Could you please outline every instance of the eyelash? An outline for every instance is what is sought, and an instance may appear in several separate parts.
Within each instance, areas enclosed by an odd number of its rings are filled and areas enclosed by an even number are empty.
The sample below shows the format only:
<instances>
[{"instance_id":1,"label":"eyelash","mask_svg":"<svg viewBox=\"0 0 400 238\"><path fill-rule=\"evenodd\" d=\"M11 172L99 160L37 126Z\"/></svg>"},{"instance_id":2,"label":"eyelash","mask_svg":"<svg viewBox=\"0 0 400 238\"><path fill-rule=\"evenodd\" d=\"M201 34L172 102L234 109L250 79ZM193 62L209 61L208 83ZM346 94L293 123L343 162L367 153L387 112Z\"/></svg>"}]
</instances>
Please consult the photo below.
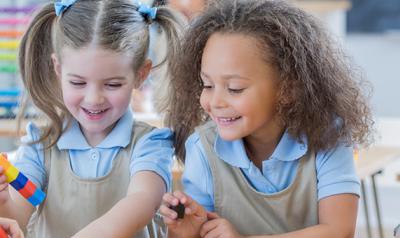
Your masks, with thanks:
<instances>
[{"instance_id":1,"label":"eyelash","mask_svg":"<svg viewBox=\"0 0 400 238\"><path fill-rule=\"evenodd\" d=\"M78 86L79 87L84 86L87 84L84 82L78 82L70 81L70 84L74 86ZM105 84L107 87L112 88L118 88L122 86L122 84Z\"/></svg>"},{"instance_id":2,"label":"eyelash","mask_svg":"<svg viewBox=\"0 0 400 238\"><path fill-rule=\"evenodd\" d=\"M243 89L228 89L230 93L237 94L241 93L245 90Z\"/></svg>"},{"instance_id":3,"label":"eyelash","mask_svg":"<svg viewBox=\"0 0 400 238\"><path fill-rule=\"evenodd\" d=\"M78 82L70 81L70 84L74 86L83 86L87 83L83 82Z\"/></svg>"},{"instance_id":4,"label":"eyelash","mask_svg":"<svg viewBox=\"0 0 400 238\"><path fill-rule=\"evenodd\" d=\"M122 84L106 84L107 87L114 88L118 88L122 86Z\"/></svg>"},{"instance_id":5,"label":"eyelash","mask_svg":"<svg viewBox=\"0 0 400 238\"><path fill-rule=\"evenodd\" d=\"M234 94L238 94L243 92L244 90L244 88L240 89L232 89L228 88L229 93ZM213 86L205 85L203 84L202 86L203 90L208 90L213 88Z\"/></svg>"}]
</instances>

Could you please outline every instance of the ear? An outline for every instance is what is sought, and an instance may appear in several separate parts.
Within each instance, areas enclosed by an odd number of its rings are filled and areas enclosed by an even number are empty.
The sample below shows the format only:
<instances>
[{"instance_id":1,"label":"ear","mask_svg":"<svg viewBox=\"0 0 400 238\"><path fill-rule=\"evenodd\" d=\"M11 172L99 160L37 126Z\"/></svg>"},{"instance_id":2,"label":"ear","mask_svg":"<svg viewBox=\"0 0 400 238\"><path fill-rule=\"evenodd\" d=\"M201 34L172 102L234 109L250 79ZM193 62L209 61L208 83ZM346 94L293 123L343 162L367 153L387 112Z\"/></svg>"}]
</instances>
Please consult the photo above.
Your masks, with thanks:
<instances>
[{"instance_id":1,"label":"ear","mask_svg":"<svg viewBox=\"0 0 400 238\"><path fill-rule=\"evenodd\" d=\"M138 87L146 80L149 74L151 69L152 69L152 61L150 59L146 59L142 66L140 67L138 71L137 76Z\"/></svg>"},{"instance_id":2,"label":"ear","mask_svg":"<svg viewBox=\"0 0 400 238\"><path fill-rule=\"evenodd\" d=\"M55 73L58 79L62 78L61 77L61 66L60 62L57 57L53 52L51 55L51 57Z\"/></svg>"}]
</instances>

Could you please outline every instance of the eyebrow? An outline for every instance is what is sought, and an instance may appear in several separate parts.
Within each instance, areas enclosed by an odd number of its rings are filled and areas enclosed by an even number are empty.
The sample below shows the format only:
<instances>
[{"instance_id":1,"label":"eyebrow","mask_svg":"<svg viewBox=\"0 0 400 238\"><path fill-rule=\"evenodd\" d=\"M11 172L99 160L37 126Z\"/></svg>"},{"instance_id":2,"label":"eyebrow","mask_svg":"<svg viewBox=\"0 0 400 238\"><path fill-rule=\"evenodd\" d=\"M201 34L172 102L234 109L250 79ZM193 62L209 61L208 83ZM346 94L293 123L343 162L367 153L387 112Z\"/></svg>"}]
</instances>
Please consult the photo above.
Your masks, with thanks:
<instances>
[{"instance_id":1,"label":"eyebrow","mask_svg":"<svg viewBox=\"0 0 400 238\"><path fill-rule=\"evenodd\" d=\"M227 80L235 78L238 79L249 80L249 78L242 76L238 74L226 74L221 77L226 80ZM208 79L210 78L210 76L203 72L200 72L200 75Z\"/></svg>"},{"instance_id":2,"label":"eyebrow","mask_svg":"<svg viewBox=\"0 0 400 238\"><path fill-rule=\"evenodd\" d=\"M101 80L114 80L112 79L121 80L125 80L126 78L127 77L119 76L113 76L115 77L105 78ZM76 74L70 73L68 73L67 76L70 76L75 77L81 79L87 79L84 77Z\"/></svg>"}]
</instances>

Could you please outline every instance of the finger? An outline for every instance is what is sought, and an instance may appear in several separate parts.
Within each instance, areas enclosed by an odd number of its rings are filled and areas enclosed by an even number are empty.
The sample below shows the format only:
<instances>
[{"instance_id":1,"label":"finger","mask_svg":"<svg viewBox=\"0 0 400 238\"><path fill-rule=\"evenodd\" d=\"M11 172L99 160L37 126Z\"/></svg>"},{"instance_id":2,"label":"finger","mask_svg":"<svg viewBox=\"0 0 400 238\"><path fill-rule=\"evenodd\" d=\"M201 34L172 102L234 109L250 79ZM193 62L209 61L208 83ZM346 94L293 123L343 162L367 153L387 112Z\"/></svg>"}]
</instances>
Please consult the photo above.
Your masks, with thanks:
<instances>
[{"instance_id":1,"label":"finger","mask_svg":"<svg viewBox=\"0 0 400 238\"><path fill-rule=\"evenodd\" d=\"M15 220L6 218L1 218L0 220L0 224L4 231L8 233L12 238L22 238L24 237L22 232L18 224Z\"/></svg>"},{"instance_id":2,"label":"finger","mask_svg":"<svg viewBox=\"0 0 400 238\"><path fill-rule=\"evenodd\" d=\"M172 219L168 217L163 217L163 220L166 225L170 226L177 225L178 223L178 221L174 219Z\"/></svg>"},{"instance_id":3,"label":"finger","mask_svg":"<svg viewBox=\"0 0 400 238\"><path fill-rule=\"evenodd\" d=\"M7 179L5 175L3 173L1 176L0 174L0 183L5 183ZM1 170L0 173L1 174Z\"/></svg>"},{"instance_id":4,"label":"finger","mask_svg":"<svg viewBox=\"0 0 400 238\"><path fill-rule=\"evenodd\" d=\"M174 191L173 195L177 198L178 198L181 203L184 204L191 200L191 198L181 191L177 190L175 191Z\"/></svg>"},{"instance_id":5,"label":"finger","mask_svg":"<svg viewBox=\"0 0 400 238\"><path fill-rule=\"evenodd\" d=\"M9 232L12 238L22 238L23 236L21 231L19 227L17 222L15 221L13 221L10 225L10 227Z\"/></svg>"},{"instance_id":6,"label":"finger","mask_svg":"<svg viewBox=\"0 0 400 238\"><path fill-rule=\"evenodd\" d=\"M207 238L218 238L222 237L223 234L222 234L218 228L218 227L210 231L202 237Z\"/></svg>"},{"instance_id":7,"label":"finger","mask_svg":"<svg viewBox=\"0 0 400 238\"><path fill-rule=\"evenodd\" d=\"M213 230L214 230L218 227L219 221L217 220L210 220L212 221L207 221L207 222L203 224L200 230L200 236L203 237L207 235L207 234Z\"/></svg>"},{"instance_id":8,"label":"finger","mask_svg":"<svg viewBox=\"0 0 400 238\"><path fill-rule=\"evenodd\" d=\"M3 183L1 184L0 185L0 191L1 191L5 190L8 186L8 183Z\"/></svg>"},{"instance_id":9,"label":"finger","mask_svg":"<svg viewBox=\"0 0 400 238\"><path fill-rule=\"evenodd\" d=\"M190 215L201 216L207 218L207 216L205 208L201 205L195 201L193 200L191 200L184 204L186 206L185 210L185 214Z\"/></svg>"},{"instance_id":10,"label":"finger","mask_svg":"<svg viewBox=\"0 0 400 238\"><path fill-rule=\"evenodd\" d=\"M220 218L218 214L214 212L207 212L207 218L208 220L212 220L215 219Z\"/></svg>"},{"instance_id":11,"label":"finger","mask_svg":"<svg viewBox=\"0 0 400 238\"><path fill-rule=\"evenodd\" d=\"M179 199L172 194L170 193L165 193L163 197L163 201L166 206L170 206L171 205L175 206L179 203Z\"/></svg>"},{"instance_id":12,"label":"finger","mask_svg":"<svg viewBox=\"0 0 400 238\"><path fill-rule=\"evenodd\" d=\"M162 216L164 217L168 217L170 219L176 219L178 214L167 206L166 205L162 205L159 210Z\"/></svg>"}]
</instances>

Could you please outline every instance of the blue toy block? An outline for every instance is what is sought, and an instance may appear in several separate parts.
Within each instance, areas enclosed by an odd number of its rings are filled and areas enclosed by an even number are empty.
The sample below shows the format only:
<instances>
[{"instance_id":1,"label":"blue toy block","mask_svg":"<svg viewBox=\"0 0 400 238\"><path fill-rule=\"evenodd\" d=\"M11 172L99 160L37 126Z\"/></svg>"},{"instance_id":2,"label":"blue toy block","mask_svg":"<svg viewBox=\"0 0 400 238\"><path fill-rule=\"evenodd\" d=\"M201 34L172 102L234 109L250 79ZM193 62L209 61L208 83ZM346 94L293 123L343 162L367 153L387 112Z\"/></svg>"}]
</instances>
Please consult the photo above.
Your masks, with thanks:
<instances>
[{"instance_id":1,"label":"blue toy block","mask_svg":"<svg viewBox=\"0 0 400 238\"><path fill-rule=\"evenodd\" d=\"M19 173L17 177L14 181L10 182L11 185L17 190L19 190L23 188L26 184L28 180L28 178L24 175L21 173Z\"/></svg>"},{"instance_id":2,"label":"blue toy block","mask_svg":"<svg viewBox=\"0 0 400 238\"><path fill-rule=\"evenodd\" d=\"M28 200L33 206L37 206L38 205L43 201L45 197L45 193L43 193L40 189L36 189L34 194L30 197L29 196Z\"/></svg>"}]
</instances>

